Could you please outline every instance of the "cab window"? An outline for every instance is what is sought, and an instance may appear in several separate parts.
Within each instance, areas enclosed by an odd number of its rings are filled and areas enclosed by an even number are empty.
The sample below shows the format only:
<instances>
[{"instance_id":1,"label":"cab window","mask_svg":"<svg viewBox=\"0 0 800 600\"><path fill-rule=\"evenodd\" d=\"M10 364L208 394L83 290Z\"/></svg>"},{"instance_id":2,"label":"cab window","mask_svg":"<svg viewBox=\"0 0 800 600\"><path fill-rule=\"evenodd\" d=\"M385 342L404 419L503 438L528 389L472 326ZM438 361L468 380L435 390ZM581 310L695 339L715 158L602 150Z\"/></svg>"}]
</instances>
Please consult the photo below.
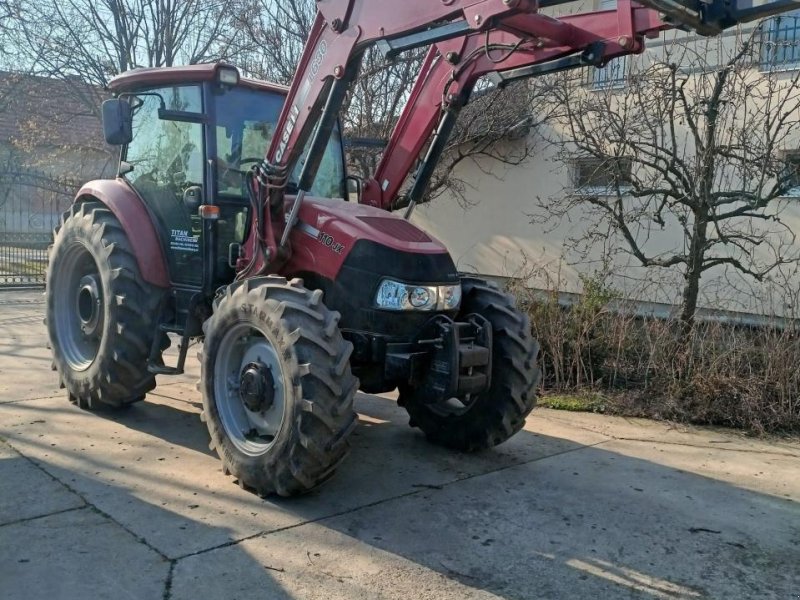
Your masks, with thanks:
<instances>
[{"instance_id":1,"label":"cab window","mask_svg":"<svg viewBox=\"0 0 800 600\"><path fill-rule=\"evenodd\" d=\"M245 88L233 88L217 99L217 175L220 194L246 195L243 178L247 171L256 163L262 160L271 142L277 120L285 98L282 94ZM344 170L340 134L337 126L332 135L311 190L312 195L331 198L344 198ZM289 193L295 192L301 168L305 158L304 153L289 181Z\"/></svg>"}]
</instances>

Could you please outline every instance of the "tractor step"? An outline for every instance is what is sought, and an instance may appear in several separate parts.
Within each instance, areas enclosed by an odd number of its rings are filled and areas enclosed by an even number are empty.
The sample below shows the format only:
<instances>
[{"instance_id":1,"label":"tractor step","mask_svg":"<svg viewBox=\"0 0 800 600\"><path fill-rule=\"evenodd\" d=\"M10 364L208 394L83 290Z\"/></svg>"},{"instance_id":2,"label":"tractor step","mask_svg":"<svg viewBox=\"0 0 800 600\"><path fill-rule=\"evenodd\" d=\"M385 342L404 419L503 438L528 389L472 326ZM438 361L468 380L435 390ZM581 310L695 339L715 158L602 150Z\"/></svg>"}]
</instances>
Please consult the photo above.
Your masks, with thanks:
<instances>
[{"instance_id":1,"label":"tractor step","mask_svg":"<svg viewBox=\"0 0 800 600\"><path fill-rule=\"evenodd\" d=\"M177 325L161 324L159 327L162 332L168 333L183 334L184 328Z\"/></svg>"},{"instance_id":2,"label":"tractor step","mask_svg":"<svg viewBox=\"0 0 800 600\"><path fill-rule=\"evenodd\" d=\"M192 325L200 326L194 314L196 306L202 297L196 293L191 299L189 303L187 323L182 327L172 322L159 323L156 328L156 334L153 339L147 366L149 372L156 375L178 375L184 373L184 367L188 349ZM159 346L161 336L170 333L181 335L177 365L173 367L164 364ZM165 310L167 297L165 296L159 311L159 316L163 315Z\"/></svg>"},{"instance_id":3,"label":"tractor step","mask_svg":"<svg viewBox=\"0 0 800 600\"><path fill-rule=\"evenodd\" d=\"M183 368L156 364L148 363L147 369L151 374L158 375L178 375L184 372Z\"/></svg>"},{"instance_id":4,"label":"tractor step","mask_svg":"<svg viewBox=\"0 0 800 600\"><path fill-rule=\"evenodd\" d=\"M158 329L164 333L181 333L181 340L179 346L179 352L177 365L173 367L164 364L160 356L155 356L151 354L147 368L150 373L158 375L178 375L183 373L189 342L189 331L188 327L181 329L165 324L161 324Z\"/></svg>"}]
</instances>

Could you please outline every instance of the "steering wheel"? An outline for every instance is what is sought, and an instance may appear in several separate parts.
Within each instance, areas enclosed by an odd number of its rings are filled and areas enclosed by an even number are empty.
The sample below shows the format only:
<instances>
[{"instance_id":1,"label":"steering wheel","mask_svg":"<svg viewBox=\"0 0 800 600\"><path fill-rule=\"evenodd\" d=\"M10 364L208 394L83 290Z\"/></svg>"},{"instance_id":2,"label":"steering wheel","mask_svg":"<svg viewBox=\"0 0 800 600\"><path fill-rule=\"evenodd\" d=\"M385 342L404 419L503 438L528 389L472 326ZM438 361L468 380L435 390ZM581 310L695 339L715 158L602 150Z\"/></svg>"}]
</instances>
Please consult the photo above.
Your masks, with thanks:
<instances>
[{"instance_id":1,"label":"steering wheel","mask_svg":"<svg viewBox=\"0 0 800 600\"><path fill-rule=\"evenodd\" d=\"M245 176L248 170L249 169L236 168L225 163L224 167L220 172L218 179L222 182L227 182L232 188L235 185L241 185L243 190L246 190ZM239 160L237 166L240 167L246 163L258 163L262 161L263 157L246 157ZM233 184L231 176L234 173L239 176L236 184Z\"/></svg>"},{"instance_id":2,"label":"steering wheel","mask_svg":"<svg viewBox=\"0 0 800 600\"><path fill-rule=\"evenodd\" d=\"M239 164L240 166L245 163L258 163L265 159L263 158L265 157L257 157L255 158L251 157L248 157L240 159Z\"/></svg>"}]
</instances>

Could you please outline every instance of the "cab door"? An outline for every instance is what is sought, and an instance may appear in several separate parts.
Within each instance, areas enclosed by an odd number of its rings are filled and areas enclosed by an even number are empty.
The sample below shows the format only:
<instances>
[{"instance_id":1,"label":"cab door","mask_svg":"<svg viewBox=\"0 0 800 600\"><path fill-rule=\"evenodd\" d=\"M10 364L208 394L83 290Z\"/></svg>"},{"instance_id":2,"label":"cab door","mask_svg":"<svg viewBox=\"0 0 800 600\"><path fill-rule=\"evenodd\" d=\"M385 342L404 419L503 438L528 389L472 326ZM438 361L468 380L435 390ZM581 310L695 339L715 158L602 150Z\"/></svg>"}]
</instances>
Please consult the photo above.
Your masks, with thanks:
<instances>
[{"instance_id":1,"label":"cab door","mask_svg":"<svg viewBox=\"0 0 800 600\"><path fill-rule=\"evenodd\" d=\"M198 85L183 85L149 89L132 98L133 112L133 138L126 148L123 159L130 167L125 177L144 201L155 218L169 267L171 281L175 284L194 287L202 285L203 275L202 244L202 224L197 214L197 199L203 196L205 160L202 88ZM160 118L158 112L163 103L167 111L177 111L182 115L180 120Z\"/></svg>"}]
</instances>

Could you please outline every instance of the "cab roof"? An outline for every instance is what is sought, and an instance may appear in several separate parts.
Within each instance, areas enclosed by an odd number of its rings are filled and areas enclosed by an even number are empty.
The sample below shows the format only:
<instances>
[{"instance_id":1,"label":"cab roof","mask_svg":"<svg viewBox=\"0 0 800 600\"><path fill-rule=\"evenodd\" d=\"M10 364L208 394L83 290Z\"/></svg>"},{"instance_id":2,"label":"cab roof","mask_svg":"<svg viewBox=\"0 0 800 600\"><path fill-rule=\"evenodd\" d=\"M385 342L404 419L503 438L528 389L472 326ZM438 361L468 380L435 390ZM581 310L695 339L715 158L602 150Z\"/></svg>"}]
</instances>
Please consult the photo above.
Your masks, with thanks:
<instances>
[{"instance_id":1,"label":"cab roof","mask_svg":"<svg viewBox=\"0 0 800 600\"><path fill-rule=\"evenodd\" d=\"M217 62L171 67L139 68L127 71L113 78L106 87L115 94L153 86L174 84L197 83L216 80L218 67L233 67L233 65L223 62ZM254 79L240 77L239 86L245 87L261 91L268 91L286 95L289 87Z\"/></svg>"}]
</instances>

